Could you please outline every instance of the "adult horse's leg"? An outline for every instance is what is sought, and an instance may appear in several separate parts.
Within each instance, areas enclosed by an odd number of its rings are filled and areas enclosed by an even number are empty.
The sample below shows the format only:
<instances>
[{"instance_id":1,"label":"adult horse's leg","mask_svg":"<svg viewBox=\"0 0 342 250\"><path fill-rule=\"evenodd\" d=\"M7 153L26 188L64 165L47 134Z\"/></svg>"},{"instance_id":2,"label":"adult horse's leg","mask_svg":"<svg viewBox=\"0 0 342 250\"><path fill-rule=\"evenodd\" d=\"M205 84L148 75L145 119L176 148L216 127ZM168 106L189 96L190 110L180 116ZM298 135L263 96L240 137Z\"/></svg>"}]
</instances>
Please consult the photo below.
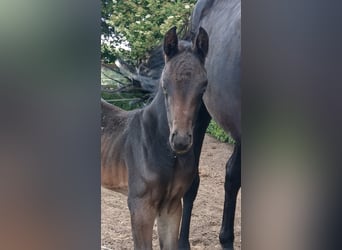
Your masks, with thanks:
<instances>
[{"instance_id":1,"label":"adult horse's leg","mask_svg":"<svg viewBox=\"0 0 342 250\"><path fill-rule=\"evenodd\" d=\"M180 200L174 203L172 207L169 212L169 208L167 207L162 210L157 218L158 233L159 237L160 249L163 250L173 250L177 249L178 245L178 238L180 222L182 214L182 205Z\"/></svg>"},{"instance_id":2,"label":"adult horse's leg","mask_svg":"<svg viewBox=\"0 0 342 250\"><path fill-rule=\"evenodd\" d=\"M195 157L197 169L197 172L192 184L188 190L185 194L183 198L183 209L181 229L179 239L179 249L184 250L190 249L189 236L190 225L192 209L193 207L193 203L196 197L200 181L199 173L198 172L198 168L201 150L205 133L211 118L204 104L202 104L198 116L194 131L194 141L193 141Z\"/></svg>"},{"instance_id":3,"label":"adult horse's leg","mask_svg":"<svg viewBox=\"0 0 342 250\"><path fill-rule=\"evenodd\" d=\"M147 199L141 198L132 199L128 198L128 204L131 216L132 236L133 234L134 248L136 250L152 250L152 235L154 222L156 215L156 209L150 206L150 202Z\"/></svg>"},{"instance_id":4,"label":"adult horse's leg","mask_svg":"<svg viewBox=\"0 0 342 250\"><path fill-rule=\"evenodd\" d=\"M188 250L190 249L189 236L190 224L191 220L191 216L193 205L193 203L196 197L200 181L200 178L198 172L197 172L196 176L189 190L188 190L183 198L183 211L181 229L179 237L179 244L178 249L181 250Z\"/></svg>"},{"instance_id":5,"label":"adult horse's leg","mask_svg":"<svg viewBox=\"0 0 342 250\"><path fill-rule=\"evenodd\" d=\"M241 144L236 144L234 148L234 152L228 161L226 165L225 190L225 196L223 216L220 234L219 239L220 237L220 242L223 248L228 250L233 249L234 237L234 223L236 203L237 196L239 189L241 186Z\"/></svg>"}]
</instances>

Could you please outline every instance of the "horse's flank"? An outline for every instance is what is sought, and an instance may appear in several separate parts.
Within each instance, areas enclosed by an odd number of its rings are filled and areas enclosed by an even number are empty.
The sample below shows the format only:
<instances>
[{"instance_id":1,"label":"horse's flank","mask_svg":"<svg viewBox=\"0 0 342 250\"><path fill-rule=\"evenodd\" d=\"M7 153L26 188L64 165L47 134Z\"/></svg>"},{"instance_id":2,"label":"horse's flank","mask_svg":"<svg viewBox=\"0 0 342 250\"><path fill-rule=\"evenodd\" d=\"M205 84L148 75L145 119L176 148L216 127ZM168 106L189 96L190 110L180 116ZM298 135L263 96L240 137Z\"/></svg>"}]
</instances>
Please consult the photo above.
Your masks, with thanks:
<instances>
[{"instance_id":1,"label":"horse's flank","mask_svg":"<svg viewBox=\"0 0 342 250\"><path fill-rule=\"evenodd\" d=\"M237 0L217 0L213 1L205 0L199 0L195 7L192 18L192 32L197 32L199 25L207 30L212 42L209 45L209 50L205 65L207 70L208 78L208 86L204 97L204 101L209 112L213 118L226 132L230 132L236 142L240 142L241 132L241 99L240 86L241 72L240 68L241 46L241 2Z\"/></svg>"},{"instance_id":2,"label":"horse's flank","mask_svg":"<svg viewBox=\"0 0 342 250\"><path fill-rule=\"evenodd\" d=\"M129 113L102 100L101 103L102 108L101 125L102 129L101 144L101 182L104 187L127 195L128 189L128 170L121 150L117 150L117 145L125 145L126 136L127 132L126 128L131 116Z\"/></svg>"}]
</instances>

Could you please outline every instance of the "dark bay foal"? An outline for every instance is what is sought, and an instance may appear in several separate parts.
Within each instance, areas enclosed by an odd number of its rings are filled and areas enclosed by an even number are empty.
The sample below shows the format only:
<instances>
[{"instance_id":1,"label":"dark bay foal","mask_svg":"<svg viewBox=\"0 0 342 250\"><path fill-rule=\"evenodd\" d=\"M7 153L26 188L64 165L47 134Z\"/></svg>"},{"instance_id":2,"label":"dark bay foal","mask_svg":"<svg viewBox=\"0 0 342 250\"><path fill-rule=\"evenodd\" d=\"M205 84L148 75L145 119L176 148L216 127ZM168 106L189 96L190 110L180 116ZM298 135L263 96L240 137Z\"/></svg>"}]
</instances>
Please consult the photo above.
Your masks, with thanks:
<instances>
[{"instance_id":1,"label":"dark bay foal","mask_svg":"<svg viewBox=\"0 0 342 250\"><path fill-rule=\"evenodd\" d=\"M102 111L101 120L102 131L101 142L101 184L105 187L128 195L128 205L131 216L132 231L135 249L152 249L152 232L155 219L157 218L159 240L161 249L178 249L179 226L182 214L181 199L190 186L196 174L198 161L195 157L194 141L195 125L199 110L203 106L202 97L207 85L207 78L204 66L205 58L208 52L208 36L205 30L200 28L193 44L183 41L178 41L175 27L167 32L164 38L164 46L165 66L162 74L158 91L152 103L145 108L132 111L125 111L101 100Z\"/></svg>"}]
</instances>

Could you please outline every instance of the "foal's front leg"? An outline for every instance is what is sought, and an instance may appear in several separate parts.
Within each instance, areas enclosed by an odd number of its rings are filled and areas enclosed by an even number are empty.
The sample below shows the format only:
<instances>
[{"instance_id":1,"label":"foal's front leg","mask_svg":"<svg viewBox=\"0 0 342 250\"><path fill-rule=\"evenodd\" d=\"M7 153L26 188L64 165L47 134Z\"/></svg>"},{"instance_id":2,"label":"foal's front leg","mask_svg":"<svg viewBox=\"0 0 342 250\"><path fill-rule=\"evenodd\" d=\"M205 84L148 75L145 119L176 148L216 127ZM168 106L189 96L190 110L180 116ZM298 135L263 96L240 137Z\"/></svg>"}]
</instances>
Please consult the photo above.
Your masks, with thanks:
<instances>
[{"instance_id":1,"label":"foal's front leg","mask_svg":"<svg viewBox=\"0 0 342 250\"><path fill-rule=\"evenodd\" d=\"M131 222L132 232L134 244L134 250L152 250L152 235L154 222L156 215L156 208L152 207L150 201L146 198L128 198L128 204L131 216Z\"/></svg>"},{"instance_id":2,"label":"foal's front leg","mask_svg":"<svg viewBox=\"0 0 342 250\"><path fill-rule=\"evenodd\" d=\"M180 222L182 214L182 209L181 200L173 201L173 204L162 209L157 219L158 232L160 245L160 250L176 250L178 247L178 239Z\"/></svg>"}]
</instances>

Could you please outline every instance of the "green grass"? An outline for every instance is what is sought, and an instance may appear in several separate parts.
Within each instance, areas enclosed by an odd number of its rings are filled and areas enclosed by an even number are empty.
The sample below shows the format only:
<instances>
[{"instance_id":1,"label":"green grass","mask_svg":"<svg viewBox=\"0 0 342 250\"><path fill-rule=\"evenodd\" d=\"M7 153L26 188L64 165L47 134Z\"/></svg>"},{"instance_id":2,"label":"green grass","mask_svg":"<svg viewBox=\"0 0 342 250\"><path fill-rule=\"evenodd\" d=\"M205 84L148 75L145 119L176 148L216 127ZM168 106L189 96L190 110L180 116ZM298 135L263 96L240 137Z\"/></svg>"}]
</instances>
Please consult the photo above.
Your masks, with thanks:
<instances>
[{"instance_id":1,"label":"green grass","mask_svg":"<svg viewBox=\"0 0 342 250\"><path fill-rule=\"evenodd\" d=\"M230 144L234 144L235 142L233 138L229 135L222 129L219 126L214 120L211 120L211 121L207 129L207 133L209 134L218 140L222 142L225 142Z\"/></svg>"}]
</instances>

